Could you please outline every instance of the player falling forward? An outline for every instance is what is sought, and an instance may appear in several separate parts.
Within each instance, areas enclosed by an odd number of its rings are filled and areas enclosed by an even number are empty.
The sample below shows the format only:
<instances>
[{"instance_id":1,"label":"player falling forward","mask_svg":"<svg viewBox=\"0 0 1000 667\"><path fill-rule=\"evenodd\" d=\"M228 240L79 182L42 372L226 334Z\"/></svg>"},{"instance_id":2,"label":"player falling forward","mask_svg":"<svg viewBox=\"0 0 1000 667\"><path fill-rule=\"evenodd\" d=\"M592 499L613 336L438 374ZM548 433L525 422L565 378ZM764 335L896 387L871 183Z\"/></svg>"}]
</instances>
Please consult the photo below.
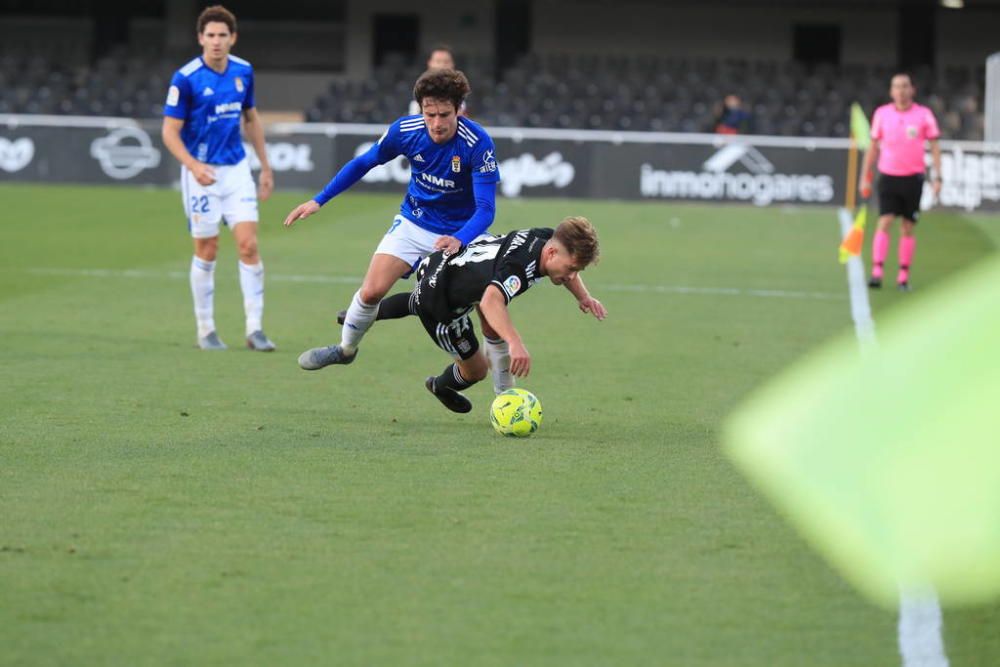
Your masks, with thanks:
<instances>
[{"instance_id":1,"label":"player falling forward","mask_svg":"<svg viewBox=\"0 0 1000 667\"><path fill-rule=\"evenodd\" d=\"M412 292L395 294L383 300L380 307L386 319L416 314L435 343L455 359L440 375L428 377L424 386L450 410L461 413L471 412L472 404L461 392L488 376L488 362L480 348L469 314L477 304L485 319L510 347L511 374L520 377L527 376L531 366L531 358L507 311L509 303L543 277L548 277L553 284L565 286L574 296L581 310L603 320L608 313L601 302L591 296L579 274L599 258L599 246L595 229L585 217L567 217L555 228L536 228L516 231L466 246L459 254L449 255L439 250L424 259L417 270L417 284Z\"/></svg>"},{"instance_id":2,"label":"player falling forward","mask_svg":"<svg viewBox=\"0 0 1000 667\"><path fill-rule=\"evenodd\" d=\"M312 371L333 364L353 363L361 340L378 315L380 301L398 279L409 275L421 259L438 249L453 253L476 239L483 238L495 215L496 183L500 180L493 141L482 127L456 113L471 88L463 72L452 70L429 70L417 80L413 93L422 110L421 116L406 116L395 121L369 151L349 161L317 196L293 209L284 221L286 227L317 212L321 206L356 183L372 168L405 154L411 164L411 180L400 211L376 249L364 279L345 314L340 344L307 350L298 358L301 368ZM497 384L502 390L512 385L509 351L503 339L493 334L493 342L487 345ZM492 333L484 323L484 333Z\"/></svg>"},{"instance_id":3,"label":"player falling forward","mask_svg":"<svg viewBox=\"0 0 1000 667\"><path fill-rule=\"evenodd\" d=\"M219 339L214 322L214 278L220 222L224 217L238 247L240 284L244 299L247 345L251 350L272 351L275 347L262 330L264 272L257 243L258 197L240 135L240 117L244 118L246 132L260 160L260 200L267 200L273 189L273 174L267 158L263 129L255 106L253 69L249 62L229 54L237 38L235 16L221 5L206 7L197 20L198 41L203 48L203 55L190 61L174 74L165 103L162 136L165 146L182 165L180 178L184 208L194 242L194 252L190 272L199 347L210 350L226 349L225 344Z\"/></svg>"}]
</instances>

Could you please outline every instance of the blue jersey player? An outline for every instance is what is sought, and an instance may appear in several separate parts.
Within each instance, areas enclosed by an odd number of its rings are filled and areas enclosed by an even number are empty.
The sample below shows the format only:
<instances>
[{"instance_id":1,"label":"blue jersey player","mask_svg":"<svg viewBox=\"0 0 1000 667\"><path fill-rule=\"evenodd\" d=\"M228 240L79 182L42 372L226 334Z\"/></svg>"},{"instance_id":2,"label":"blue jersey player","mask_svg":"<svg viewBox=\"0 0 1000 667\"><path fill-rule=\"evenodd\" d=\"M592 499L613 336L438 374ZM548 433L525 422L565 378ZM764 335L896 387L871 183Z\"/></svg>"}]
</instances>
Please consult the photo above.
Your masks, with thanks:
<instances>
[{"instance_id":1,"label":"blue jersey player","mask_svg":"<svg viewBox=\"0 0 1000 667\"><path fill-rule=\"evenodd\" d=\"M452 254L473 241L484 237L494 217L496 184L500 179L493 141L481 126L457 114L469 90L468 80L459 70L436 69L425 72L415 84L414 96L422 111L421 115L406 116L395 121L369 151L348 162L319 194L292 210L284 221L286 227L317 212L320 207L361 179L372 168L404 154L411 164L412 177L400 211L375 251L362 284L345 313L340 344L308 350L299 357L299 365L308 371L334 364L349 364L355 359L361 339L377 316L379 302L398 279L407 275L425 257L438 249ZM495 389L502 390L513 385L508 345L484 322L487 350L494 372Z\"/></svg>"},{"instance_id":2,"label":"blue jersey player","mask_svg":"<svg viewBox=\"0 0 1000 667\"><path fill-rule=\"evenodd\" d=\"M240 283L244 299L247 346L252 350L271 351L276 348L262 331L264 273L257 242L258 197L240 134L241 115L245 123L246 132L260 160L260 199L267 199L273 188L273 175L267 157L263 128L255 107L253 69L249 62L229 54L237 38L235 16L219 4L205 9L197 19L197 34L204 53L178 70L173 76L164 108L163 139L165 145L181 164L180 180L184 207L195 246L190 272L199 346L203 349L226 349L217 334L214 319L214 278L220 222L224 221L232 232L238 248Z\"/></svg>"}]
</instances>

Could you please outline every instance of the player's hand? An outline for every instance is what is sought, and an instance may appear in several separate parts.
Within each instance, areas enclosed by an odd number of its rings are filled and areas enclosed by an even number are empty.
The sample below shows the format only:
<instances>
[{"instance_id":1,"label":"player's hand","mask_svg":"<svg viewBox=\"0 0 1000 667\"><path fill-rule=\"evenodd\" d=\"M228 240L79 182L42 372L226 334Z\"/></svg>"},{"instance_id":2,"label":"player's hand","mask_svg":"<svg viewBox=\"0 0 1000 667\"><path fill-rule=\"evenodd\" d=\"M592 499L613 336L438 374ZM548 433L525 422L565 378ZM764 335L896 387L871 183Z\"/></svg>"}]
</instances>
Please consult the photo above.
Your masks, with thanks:
<instances>
[{"instance_id":1,"label":"player's hand","mask_svg":"<svg viewBox=\"0 0 1000 667\"><path fill-rule=\"evenodd\" d=\"M454 237L453 236L443 235L436 240L434 246L436 250L443 250L446 255L452 255L459 251L462 245L461 241Z\"/></svg>"},{"instance_id":2,"label":"player's hand","mask_svg":"<svg viewBox=\"0 0 1000 667\"><path fill-rule=\"evenodd\" d=\"M600 301L592 297L588 296L578 302L580 310L585 313L590 313L599 320L603 320L607 315L607 310Z\"/></svg>"},{"instance_id":3,"label":"player's hand","mask_svg":"<svg viewBox=\"0 0 1000 667\"><path fill-rule=\"evenodd\" d=\"M269 168L261 170L259 177L258 197L261 201L265 201L269 198L273 191L274 185L274 180L273 171Z\"/></svg>"},{"instance_id":4,"label":"player's hand","mask_svg":"<svg viewBox=\"0 0 1000 667\"><path fill-rule=\"evenodd\" d=\"M192 174L200 185L205 186L214 184L216 180L214 168L210 165L204 163L198 162L193 170L191 170Z\"/></svg>"},{"instance_id":5,"label":"player's hand","mask_svg":"<svg viewBox=\"0 0 1000 667\"><path fill-rule=\"evenodd\" d=\"M531 357L522 342L518 342L509 343L510 365L510 372L516 377L523 377L527 376L530 370L531 362Z\"/></svg>"},{"instance_id":6,"label":"player's hand","mask_svg":"<svg viewBox=\"0 0 1000 667\"><path fill-rule=\"evenodd\" d=\"M932 189L935 201L939 200L939 198L942 186L942 181L938 178L932 181Z\"/></svg>"},{"instance_id":7,"label":"player's hand","mask_svg":"<svg viewBox=\"0 0 1000 667\"><path fill-rule=\"evenodd\" d=\"M310 216L318 211L320 207L318 203L311 199L301 204L291 211L285 219L283 223L285 227L291 227L296 221L304 219Z\"/></svg>"}]
</instances>

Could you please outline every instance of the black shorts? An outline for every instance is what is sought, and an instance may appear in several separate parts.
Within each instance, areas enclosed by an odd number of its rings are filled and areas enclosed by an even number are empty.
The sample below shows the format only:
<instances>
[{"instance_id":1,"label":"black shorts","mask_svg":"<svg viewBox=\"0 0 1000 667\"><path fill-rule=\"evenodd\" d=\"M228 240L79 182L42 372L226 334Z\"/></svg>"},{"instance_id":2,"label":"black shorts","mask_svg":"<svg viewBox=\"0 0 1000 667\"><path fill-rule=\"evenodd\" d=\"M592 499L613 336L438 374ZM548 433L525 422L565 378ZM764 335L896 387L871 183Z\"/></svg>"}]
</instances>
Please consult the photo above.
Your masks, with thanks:
<instances>
[{"instance_id":1,"label":"black shorts","mask_svg":"<svg viewBox=\"0 0 1000 667\"><path fill-rule=\"evenodd\" d=\"M469 313L460 316L448 323L441 323L426 313L421 311L418 315L427 333L435 342L438 347L455 357L466 360L474 356L479 349L479 344Z\"/></svg>"},{"instance_id":2,"label":"black shorts","mask_svg":"<svg viewBox=\"0 0 1000 667\"><path fill-rule=\"evenodd\" d=\"M900 216L909 221L916 222L919 217L921 196L922 196L924 177L922 173L908 176L895 176L879 174L878 190L880 215L889 215Z\"/></svg>"}]
</instances>

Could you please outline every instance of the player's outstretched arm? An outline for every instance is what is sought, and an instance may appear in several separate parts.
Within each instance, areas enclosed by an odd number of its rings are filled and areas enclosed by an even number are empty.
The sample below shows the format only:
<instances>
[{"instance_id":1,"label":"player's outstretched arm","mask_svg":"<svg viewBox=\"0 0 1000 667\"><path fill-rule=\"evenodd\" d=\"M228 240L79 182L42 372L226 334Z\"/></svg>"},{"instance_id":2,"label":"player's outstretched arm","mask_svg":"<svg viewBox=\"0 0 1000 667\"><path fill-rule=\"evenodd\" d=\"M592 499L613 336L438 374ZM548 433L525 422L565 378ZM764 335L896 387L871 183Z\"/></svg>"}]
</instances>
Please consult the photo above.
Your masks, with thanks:
<instances>
[{"instance_id":1,"label":"player's outstretched arm","mask_svg":"<svg viewBox=\"0 0 1000 667\"><path fill-rule=\"evenodd\" d=\"M607 315L607 310L600 301L591 296L584 283L581 276L578 274L570 281L564 283L565 287L572 293L577 300L580 310L585 313L590 313L599 320L603 320Z\"/></svg>"},{"instance_id":2,"label":"player's outstretched arm","mask_svg":"<svg viewBox=\"0 0 1000 667\"><path fill-rule=\"evenodd\" d=\"M492 284L487 287L479 304L482 314L497 333L508 343L511 361L510 368L511 373L518 377L527 376L530 370L531 358L511 320L505 299L498 288Z\"/></svg>"},{"instance_id":3,"label":"player's outstretched arm","mask_svg":"<svg viewBox=\"0 0 1000 667\"><path fill-rule=\"evenodd\" d=\"M319 211L320 205L311 199L299 205L287 215L283 223L285 227L291 227L296 221L304 219Z\"/></svg>"}]
</instances>

